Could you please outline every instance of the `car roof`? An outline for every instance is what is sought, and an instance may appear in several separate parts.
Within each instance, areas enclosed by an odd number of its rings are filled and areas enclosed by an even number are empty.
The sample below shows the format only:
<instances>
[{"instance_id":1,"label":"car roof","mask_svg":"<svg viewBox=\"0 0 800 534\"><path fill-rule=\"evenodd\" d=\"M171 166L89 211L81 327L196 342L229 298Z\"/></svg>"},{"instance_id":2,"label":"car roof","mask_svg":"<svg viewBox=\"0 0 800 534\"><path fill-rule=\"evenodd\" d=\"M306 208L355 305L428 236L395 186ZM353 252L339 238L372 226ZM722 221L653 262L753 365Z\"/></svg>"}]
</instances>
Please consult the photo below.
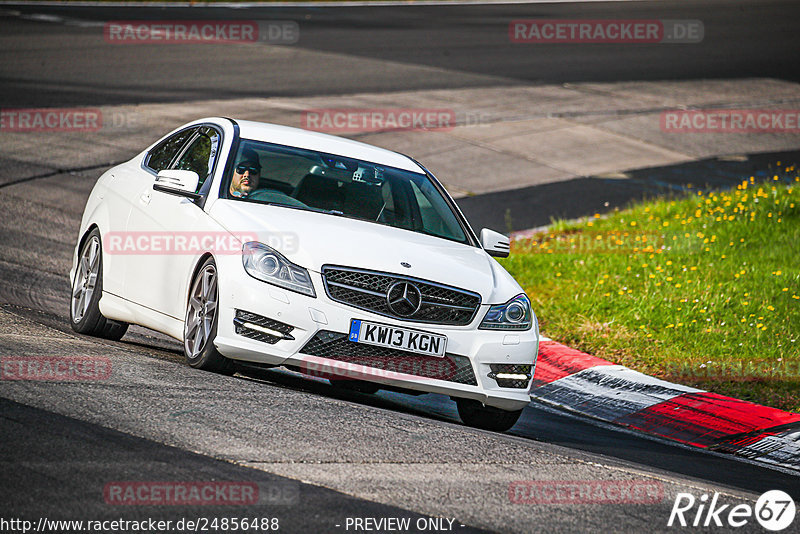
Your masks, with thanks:
<instances>
[{"instance_id":1,"label":"car roof","mask_svg":"<svg viewBox=\"0 0 800 534\"><path fill-rule=\"evenodd\" d=\"M399 153L356 141L336 136L280 125L245 120L233 119L239 125L241 138L318 151L357 159L419 173L425 172L408 157Z\"/></svg>"}]
</instances>

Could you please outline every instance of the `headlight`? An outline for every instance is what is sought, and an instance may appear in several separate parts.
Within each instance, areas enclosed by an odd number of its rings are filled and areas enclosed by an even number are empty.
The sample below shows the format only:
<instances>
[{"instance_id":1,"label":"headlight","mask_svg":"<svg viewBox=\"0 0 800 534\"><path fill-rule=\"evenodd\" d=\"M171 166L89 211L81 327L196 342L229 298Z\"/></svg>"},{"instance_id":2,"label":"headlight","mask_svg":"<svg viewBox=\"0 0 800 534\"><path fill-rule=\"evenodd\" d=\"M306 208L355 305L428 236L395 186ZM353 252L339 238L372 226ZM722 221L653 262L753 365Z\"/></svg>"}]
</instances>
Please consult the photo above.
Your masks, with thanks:
<instances>
[{"instance_id":1,"label":"headlight","mask_svg":"<svg viewBox=\"0 0 800 534\"><path fill-rule=\"evenodd\" d=\"M532 313L530 301L526 294L520 294L504 304L491 306L479 327L480 329L503 330L527 330L531 328L532 322Z\"/></svg>"},{"instance_id":2,"label":"headlight","mask_svg":"<svg viewBox=\"0 0 800 534\"><path fill-rule=\"evenodd\" d=\"M262 281L313 297L316 296L308 271L301 267L292 263L277 251L259 242L248 242L243 245L242 261L245 269L249 275Z\"/></svg>"}]
</instances>

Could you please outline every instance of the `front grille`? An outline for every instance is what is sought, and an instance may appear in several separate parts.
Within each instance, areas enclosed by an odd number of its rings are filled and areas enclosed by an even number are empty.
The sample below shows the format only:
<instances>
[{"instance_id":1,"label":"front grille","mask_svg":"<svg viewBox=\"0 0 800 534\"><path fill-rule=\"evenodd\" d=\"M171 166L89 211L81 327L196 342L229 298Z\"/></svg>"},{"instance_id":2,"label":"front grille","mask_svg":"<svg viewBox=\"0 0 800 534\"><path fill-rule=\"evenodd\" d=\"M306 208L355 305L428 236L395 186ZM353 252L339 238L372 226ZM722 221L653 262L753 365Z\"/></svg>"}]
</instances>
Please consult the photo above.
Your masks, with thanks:
<instances>
[{"instance_id":1,"label":"front grille","mask_svg":"<svg viewBox=\"0 0 800 534\"><path fill-rule=\"evenodd\" d=\"M301 349L301 353L313 356L360 365L384 371L402 373L430 379L443 380L468 385L477 385L474 373L469 358L459 355L447 354L442 358L416 354L405 351L351 342L346 334L327 331L320 331Z\"/></svg>"},{"instance_id":2,"label":"front grille","mask_svg":"<svg viewBox=\"0 0 800 534\"><path fill-rule=\"evenodd\" d=\"M249 312L241 310L236 310L235 314L234 323L235 333L258 341L270 344L274 344L281 340L292 340L295 338L289 333L294 329L292 326ZM281 334L280 336L271 334L246 326L246 323L262 327Z\"/></svg>"},{"instance_id":3,"label":"front grille","mask_svg":"<svg viewBox=\"0 0 800 534\"><path fill-rule=\"evenodd\" d=\"M530 383L532 376L531 372L532 366L528 364L490 364L491 372L487 375L496 381L499 387L512 388L519 388L517 389L527 388ZM527 378L523 380L511 379L497 379L497 373L507 373L527 375Z\"/></svg>"},{"instance_id":4,"label":"front grille","mask_svg":"<svg viewBox=\"0 0 800 534\"><path fill-rule=\"evenodd\" d=\"M431 282L398 275L340 267L324 266L322 272L326 292L332 300L360 309L386 316L414 322L449 325L467 325L472 321L481 303L481 297L476 293ZM399 315L388 306L387 295L389 289L397 282L409 282L419 289L421 296L421 302L418 310L414 314Z\"/></svg>"}]
</instances>

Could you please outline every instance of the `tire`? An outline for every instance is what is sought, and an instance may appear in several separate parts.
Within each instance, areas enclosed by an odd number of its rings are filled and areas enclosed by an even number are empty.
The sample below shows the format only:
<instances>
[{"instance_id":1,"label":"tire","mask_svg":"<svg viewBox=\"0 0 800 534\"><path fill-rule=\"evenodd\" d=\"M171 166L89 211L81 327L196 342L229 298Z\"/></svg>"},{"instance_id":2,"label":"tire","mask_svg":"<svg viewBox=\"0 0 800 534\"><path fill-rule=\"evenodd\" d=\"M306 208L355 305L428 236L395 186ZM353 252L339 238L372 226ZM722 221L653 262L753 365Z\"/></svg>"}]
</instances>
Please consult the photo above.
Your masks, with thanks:
<instances>
[{"instance_id":1,"label":"tire","mask_svg":"<svg viewBox=\"0 0 800 534\"><path fill-rule=\"evenodd\" d=\"M99 308L99 303L102 293L102 242L99 230L95 228L88 235L79 253L77 267L71 290L70 307L70 322L72 329L78 333L118 341L127 332L128 323L111 320L102 315Z\"/></svg>"},{"instance_id":2,"label":"tire","mask_svg":"<svg viewBox=\"0 0 800 534\"><path fill-rule=\"evenodd\" d=\"M522 410L512 411L508 411L489 406L485 406L479 402L471 399L457 399L457 406L459 415L465 425L485 430L501 432L506 431L513 427L521 415Z\"/></svg>"},{"instance_id":3,"label":"tire","mask_svg":"<svg viewBox=\"0 0 800 534\"><path fill-rule=\"evenodd\" d=\"M216 264L212 258L208 258L202 265L194 279L190 288L184 327L184 353L190 366L199 369L228 375L232 375L235 370L234 362L219 353L213 343L217 333L218 315L218 280Z\"/></svg>"}]
</instances>

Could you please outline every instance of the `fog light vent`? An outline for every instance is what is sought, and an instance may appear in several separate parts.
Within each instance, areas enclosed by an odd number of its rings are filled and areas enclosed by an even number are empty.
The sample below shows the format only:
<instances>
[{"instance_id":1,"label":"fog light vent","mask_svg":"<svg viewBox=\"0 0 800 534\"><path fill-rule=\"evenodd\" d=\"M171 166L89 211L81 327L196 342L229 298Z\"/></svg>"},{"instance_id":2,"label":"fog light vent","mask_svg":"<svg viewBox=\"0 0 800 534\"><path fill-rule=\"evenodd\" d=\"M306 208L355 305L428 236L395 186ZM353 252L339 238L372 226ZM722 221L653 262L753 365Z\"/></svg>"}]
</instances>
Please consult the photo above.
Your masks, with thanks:
<instances>
[{"instance_id":1,"label":"fog light vent","mask_svg":"<svg viewBox=\"0 0 800 534\"><path fill-rule=\"evenodd\" d=\"M490 364L491 371L487 377L494 379L500 387L522 389L528 387L532 377L531 372L532 366L528 364Z\"/></svg>"},{"instance_id":2,"label":"fog light vent","mask_svg":"<svg viewBox=\"0 0 800 534\"><path fill-rule=\"evenodd\" d=\"M241 310L236 310L234 321L235 333L258 341L270 344L274 344L282 340L292 340L296 339L290 333L295 327L253 313Z\"/></svg>"}]
</instances>

